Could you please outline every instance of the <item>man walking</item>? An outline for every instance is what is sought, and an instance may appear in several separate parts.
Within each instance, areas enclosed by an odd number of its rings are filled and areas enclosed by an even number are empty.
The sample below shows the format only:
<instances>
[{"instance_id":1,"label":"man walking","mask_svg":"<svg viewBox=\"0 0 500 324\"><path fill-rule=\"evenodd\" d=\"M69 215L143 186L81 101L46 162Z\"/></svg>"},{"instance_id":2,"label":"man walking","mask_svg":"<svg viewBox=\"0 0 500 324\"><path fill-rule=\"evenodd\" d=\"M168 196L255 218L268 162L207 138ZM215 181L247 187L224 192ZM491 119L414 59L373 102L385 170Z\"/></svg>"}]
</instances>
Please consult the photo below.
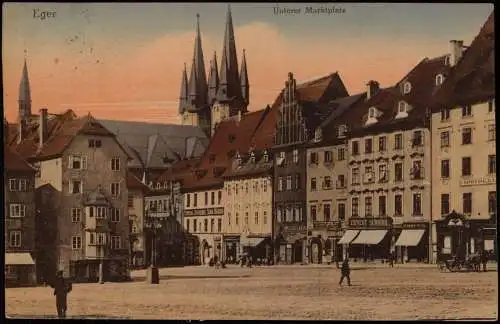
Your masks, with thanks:
<instances>
[{"instance_id":1,"label":"man walking","mask_svg":"<svg viewBox=\"0 0 500 324\"><path fill-rule=\"evenodd\" d=\"M350 277L350 272L349 261L347 257L343 262L341 268L341 278L339 284L340 286L342 283L344 278L347 278L348 286L351 286Z\"/></svg>"},{"instance_id":2,"label":"man walking","mask_svg":"<svg viewBox=\"0 0 500 324\"><path fill-rule=\"evenodd\" d=\"M66 318L67 302L67 294L72 290L72 286L71 282L67 282L63 277L63 271L57 271L55 279L51 286L54 290L54 294L56 297L56 304L58 316L60 318Z\"/></svg>"}]
</instances>

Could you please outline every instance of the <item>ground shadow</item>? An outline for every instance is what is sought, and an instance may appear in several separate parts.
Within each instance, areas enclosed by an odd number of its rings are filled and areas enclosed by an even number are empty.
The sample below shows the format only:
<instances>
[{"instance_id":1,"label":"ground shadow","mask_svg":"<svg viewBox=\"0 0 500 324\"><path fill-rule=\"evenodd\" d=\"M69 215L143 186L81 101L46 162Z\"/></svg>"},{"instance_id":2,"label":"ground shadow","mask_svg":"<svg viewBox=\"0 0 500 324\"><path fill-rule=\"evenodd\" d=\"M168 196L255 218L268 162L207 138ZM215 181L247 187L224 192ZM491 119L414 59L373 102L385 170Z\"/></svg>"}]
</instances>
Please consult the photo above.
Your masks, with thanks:
<instances>
[{"instance_id":1,"label":"ground shadow","mask_svg":"<svg viewBox=\"0 0 500 324\"><path fill-rule=\"evenodd\" d=\"M246 275L232 276L228 275L214 276L182 276L166 275L162 275L161 277L160 275L160 280L165 280L186 279L221 279L242 278L247 278L251 277L250 275ZM141 281L145 281L146 280L146 276L138 276L133 278L133 282Z\"/></svg>"}]
</instances>

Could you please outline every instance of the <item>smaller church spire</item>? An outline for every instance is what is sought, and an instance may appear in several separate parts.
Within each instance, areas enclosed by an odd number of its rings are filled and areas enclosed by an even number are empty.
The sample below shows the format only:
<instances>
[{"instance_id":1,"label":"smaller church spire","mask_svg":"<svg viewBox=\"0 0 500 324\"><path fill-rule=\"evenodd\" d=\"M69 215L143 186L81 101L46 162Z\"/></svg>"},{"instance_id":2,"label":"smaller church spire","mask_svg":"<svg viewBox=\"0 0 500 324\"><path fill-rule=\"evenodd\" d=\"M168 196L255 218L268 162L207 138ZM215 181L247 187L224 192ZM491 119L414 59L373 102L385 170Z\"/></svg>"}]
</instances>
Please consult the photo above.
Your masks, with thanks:
<instances>
[{"instance_id":1,"label":"smaller church spire","mask_svg":"<svg viewBox=\"0 0 500 324\"><path fill-rule=\"evenodd\" d=\"M186 63L184 63L184 69L182 73L181 84L180 94L179 101L179 113L183 113L185 109L188 102L188 89L187 72Z\"/></svg>"},{"instance_id":2,"label":"smaller church spire","mask_svg":"<svg viewBox=\"0 0 500 324\"><path fill-rule=\"evenodd\" d=\"M243 49L243 54L241 68L240 77L240 81L242 93L242 97L247 106L249 103L249 87L248 76L246 60L245 49Z\"/></svg>"},{"instance_id":3,"label":"smaller church spire","mask_svg":"<svg viewBox=\"0 0 500 324\"><path fill-rule=\"evenodd\" d=\"M22 76L19 89L19 101L26 102L30 102L31 100L30 86L29 81L27 65L27 60L25 55ZM26 52L25 50L25 54L26 56Z\"/></svg>"},{"instance_id":4,"label":"smaller church spire","mask_svg":"<svg viewBox=\"0 0 500 324\"><path fill-rule=\"evenodd\" d=\"M210 70L209 74L208 95L209 104L211 104L216 97L218 88L219 86L219 79L217 63L217 58L215 50L213 60L211 60Z\"/></svg>"}]
</instances>

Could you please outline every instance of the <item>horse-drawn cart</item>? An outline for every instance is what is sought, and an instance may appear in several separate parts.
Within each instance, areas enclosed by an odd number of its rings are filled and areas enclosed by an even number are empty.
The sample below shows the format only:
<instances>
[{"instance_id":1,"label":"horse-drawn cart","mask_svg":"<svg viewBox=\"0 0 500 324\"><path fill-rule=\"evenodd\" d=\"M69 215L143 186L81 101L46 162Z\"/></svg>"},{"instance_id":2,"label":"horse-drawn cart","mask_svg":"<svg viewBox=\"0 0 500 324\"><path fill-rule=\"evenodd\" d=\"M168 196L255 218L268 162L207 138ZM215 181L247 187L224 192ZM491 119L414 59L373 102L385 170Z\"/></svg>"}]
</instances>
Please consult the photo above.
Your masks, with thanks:
<instances>
[{"instance_id":1,"label":"horse-drawn cart","mask_svg":"<svg viewBox=\"0 0 500 324\"><path fill-rule=\"evenodd\" d=\"M465 258L461 258L455 257L451 259L445 260L440 260L437 264L439 269L444 272L445 271L454 272L465 271L469 272L470 271L474 271L479 272L480 270L481 259L480 255L476 254Z\"/></svg>"}]
</instances>

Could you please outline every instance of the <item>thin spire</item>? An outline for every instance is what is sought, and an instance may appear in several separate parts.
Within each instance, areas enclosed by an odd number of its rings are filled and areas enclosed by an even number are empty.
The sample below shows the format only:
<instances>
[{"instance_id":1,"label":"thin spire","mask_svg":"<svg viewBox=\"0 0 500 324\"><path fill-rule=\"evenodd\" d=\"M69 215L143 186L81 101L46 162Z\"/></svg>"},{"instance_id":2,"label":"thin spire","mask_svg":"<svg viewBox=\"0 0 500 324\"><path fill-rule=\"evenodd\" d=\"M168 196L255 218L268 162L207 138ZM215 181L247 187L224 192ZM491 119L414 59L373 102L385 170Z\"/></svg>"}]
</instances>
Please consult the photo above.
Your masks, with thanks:
<instances>
[{"instance_id":1,"label":"thin spire","mask_svg":"<svg viewBox=\"0 0 500 324\"><path fill-rule=\"evenodd\" d=\"M206 105L207 101L207 91L208 89L204 61L200 28L200 24L199 19L201 15L197 14L196 33L195 43L193 57L193 61L189 83L189 95L191 100L194 100L194 109L201 109Z\"/></svg>"},{"instance_id":2,"label":"thin spire","mask_svg":"<svg viewBox=\"0 0 500 324\"><path fill-rule=\"evenodd\" d=\"M211 61L209 76L208 89L208 96L209 104L211 104L216 97L218 88L219 86L219 77L218 73L217 60L216 53L214 50L214 55L212 60Z\"/></svg>"},{"instance_id":3,"label":"thin spire","mask_svg":"<svg viewBox=\"0 0 500 324\"><path fill-rule=\"evenodd\" d=\"M188 87L187 74L187 70L186 63L184 63L184 69L182 73L181 84L180 94L179 101L179 113L183 113L185 109L188 102Z\"/></svg>"},{"instance_id":4,"label":"thin spire","mask_svg":"<svg viewBox=\"0 0 500 324\"><path fill-rule=\"evenodd\" d=\"M246 103L248 104L249 98L249 87L248 76L246 60L245 49L243 49L243 54L241 68L240 77L240 81L242 92L242 96Z\"/></svg>"},{"instance_id":5,"label":"thin spire","mask_svg":"<svg viewBox=\"0 0 500 324\"><path fill-rule=\"evenodd\" d=\"M25 56L23 70L19 90L19 101L22 102L26 103L31 102L31 97L29 80L28 73L27 64L27 60ZM26 49L25 52L26 54Z\"/></svg>"}]
</instances>

